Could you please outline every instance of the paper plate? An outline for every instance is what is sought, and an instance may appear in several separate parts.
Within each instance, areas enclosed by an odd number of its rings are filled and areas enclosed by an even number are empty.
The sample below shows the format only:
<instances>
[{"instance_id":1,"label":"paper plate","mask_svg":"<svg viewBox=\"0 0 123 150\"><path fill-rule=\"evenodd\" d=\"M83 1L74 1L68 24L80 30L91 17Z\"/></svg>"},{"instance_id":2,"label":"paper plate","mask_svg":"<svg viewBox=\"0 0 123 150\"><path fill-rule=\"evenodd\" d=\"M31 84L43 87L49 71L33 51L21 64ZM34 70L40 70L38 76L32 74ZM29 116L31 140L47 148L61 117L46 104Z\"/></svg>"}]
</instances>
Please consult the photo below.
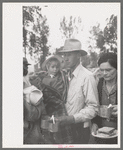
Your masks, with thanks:
<instances>
[{"instance_id":1,"label":"paper plate","mask_svg":"<svg viewBox=\"0 0 123 150\"><path fill-rule=\"evenodd\" d=\"M113 134L111 135L107 135L102 133L98 133L98 130L96 135L95 133L94 135L94 132L92 132L92 136L99 138L107 139L114 138L118 136L117 130L114 130Z\"/></svg>"}]
</instances>

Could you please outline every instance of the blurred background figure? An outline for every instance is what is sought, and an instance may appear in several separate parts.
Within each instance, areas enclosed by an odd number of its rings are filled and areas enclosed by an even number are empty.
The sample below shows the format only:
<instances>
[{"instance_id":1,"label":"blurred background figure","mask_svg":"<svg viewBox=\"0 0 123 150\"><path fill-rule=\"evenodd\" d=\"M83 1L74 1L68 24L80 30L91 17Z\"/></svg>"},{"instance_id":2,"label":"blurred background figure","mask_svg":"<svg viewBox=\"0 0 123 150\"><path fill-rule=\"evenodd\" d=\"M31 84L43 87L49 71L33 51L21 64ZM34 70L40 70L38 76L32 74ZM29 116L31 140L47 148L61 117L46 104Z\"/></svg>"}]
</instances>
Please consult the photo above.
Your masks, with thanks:
<instances>
[{"instance_id":1,"label":"blurred background figure","mask_svg":"<svg viewBox=\"0 0 123 150\"><path fill-rule=\"evenodd\" d=\"M98 65L98 61L99 57L97 53L95 52L90 52L90 55L82 56L81 58L81 62L83 66L93 73L94 76L96 80L97 85L99 80L102 76Z\"/></svg>"}]
</instances>

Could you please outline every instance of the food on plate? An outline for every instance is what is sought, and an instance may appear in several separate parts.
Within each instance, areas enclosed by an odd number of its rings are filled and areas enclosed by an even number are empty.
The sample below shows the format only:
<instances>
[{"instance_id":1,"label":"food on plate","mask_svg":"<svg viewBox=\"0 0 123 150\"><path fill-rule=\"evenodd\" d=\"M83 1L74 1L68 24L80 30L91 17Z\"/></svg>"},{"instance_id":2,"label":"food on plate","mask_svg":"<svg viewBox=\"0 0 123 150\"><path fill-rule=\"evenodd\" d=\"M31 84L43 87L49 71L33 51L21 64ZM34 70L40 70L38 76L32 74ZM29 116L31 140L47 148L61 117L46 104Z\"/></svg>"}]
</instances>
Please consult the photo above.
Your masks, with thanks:
<instances>
[{"instance_id":1,"label":"food on plate","mask_svg":"<svg viewBox=\"0 0 123 150\"><path fill-rule=\"evenodd\" d=\"M99 128L98 131L99 134L102 133L110 136L115 134L114 130L115 132L115 128L111 127L101 127L103 128Z\"/></svg>"}]
</instances>

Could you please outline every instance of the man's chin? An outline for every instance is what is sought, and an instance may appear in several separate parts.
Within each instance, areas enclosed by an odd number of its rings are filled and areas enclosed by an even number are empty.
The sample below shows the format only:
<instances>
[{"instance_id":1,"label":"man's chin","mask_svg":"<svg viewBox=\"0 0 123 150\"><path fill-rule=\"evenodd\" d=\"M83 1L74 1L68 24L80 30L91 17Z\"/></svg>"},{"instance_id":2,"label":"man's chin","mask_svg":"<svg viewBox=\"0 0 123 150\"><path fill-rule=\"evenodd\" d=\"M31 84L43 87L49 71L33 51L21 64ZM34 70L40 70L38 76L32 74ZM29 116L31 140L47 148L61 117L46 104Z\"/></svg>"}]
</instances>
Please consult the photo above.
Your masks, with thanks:
<instances>
[{"instance_id":1,"label":"man's chin","mask_svg":"<svg viewBox=\"0 0 123 150\"><path fill-rule=\"evenodd\" d=\"M57 74L58 73L53 73L51 74L55 76Z\"/></svg>"}]
</instances>

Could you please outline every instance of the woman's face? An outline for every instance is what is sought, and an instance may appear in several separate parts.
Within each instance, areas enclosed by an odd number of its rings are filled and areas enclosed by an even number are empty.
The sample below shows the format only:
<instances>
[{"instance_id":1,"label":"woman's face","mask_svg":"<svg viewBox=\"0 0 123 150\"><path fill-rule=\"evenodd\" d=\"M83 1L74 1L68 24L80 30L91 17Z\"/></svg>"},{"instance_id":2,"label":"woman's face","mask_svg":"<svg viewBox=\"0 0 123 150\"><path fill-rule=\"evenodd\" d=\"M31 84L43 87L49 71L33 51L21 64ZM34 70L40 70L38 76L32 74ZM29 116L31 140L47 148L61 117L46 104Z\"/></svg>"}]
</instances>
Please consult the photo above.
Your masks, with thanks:
<instances>
[{"instance_id":1,"label":"woman's face","mask_svg":"<svg viewBox=\"0 0 123 150\"><path fill-rule=\"evenodd\" d=\"M100 64L100 69L102 76L106 81L110 81L116 78L117 74L117 70L108 63L110 62L105 62Z\"/></svg>"}]
</instances>

